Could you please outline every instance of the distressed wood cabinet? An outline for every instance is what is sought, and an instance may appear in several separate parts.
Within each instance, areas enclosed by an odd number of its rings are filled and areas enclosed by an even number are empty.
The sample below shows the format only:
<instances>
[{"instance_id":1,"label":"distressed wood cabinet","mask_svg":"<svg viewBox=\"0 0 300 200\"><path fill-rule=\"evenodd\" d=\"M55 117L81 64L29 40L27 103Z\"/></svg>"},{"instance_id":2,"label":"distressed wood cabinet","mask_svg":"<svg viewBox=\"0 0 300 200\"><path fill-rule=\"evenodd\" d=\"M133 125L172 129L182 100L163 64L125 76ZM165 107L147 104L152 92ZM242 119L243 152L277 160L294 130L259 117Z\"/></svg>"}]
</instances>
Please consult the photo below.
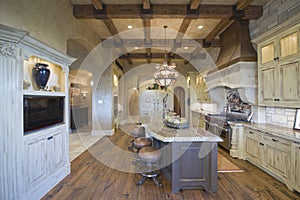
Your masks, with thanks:
<instances>
[{"instance_id":1,"label":"distressed wood cabinet","mask_svg":"<svg viewBox=\"0 0 300 200\"><path fill-rule=\"evenodd\" d=\"M292 182L292 188L293 188L298 191L300 191L300 158L300 143L293 143L292 146L292 158L291 156L292 162L291 161L292 170L291 174Z\"/></svg>"},{"instance_id":2,"label":"distressed wood cabinet","mask_svg":"<svg viewBox=\"0 0 300 200\"><path fill-rule=\"evenodd\" d=\"M0 85L1 95L6 98L1 98L0 103L1 116L0 125L0 144L0 160L5 162L0 162L0 176L3 183L0 189L0 199L40 199L70 172L70 166L68 158L69 109L68 78L69 66L75 59L68 56L48 46L32 37L26 32L2 25L0 25ZM59 96L64 98L64 118L62 123L29 132L24 133L24 95L39 96ZM32 75L32 67L38 62L47 62L51 71L47 86L51 88L56 85L60 85L61 91L40 91L35 87ZM24 80L31 82L30 86L24 87Z\"/></svg>"},{"instance_id":3,"label":"distressed wood cabinet","mask_svg":"<svg viewBox=\"0 0 300 200\"><path fill-rule=\"evenodd\" d=\"M262 133L256 130L250 129L251 128L246 128L244 129L245 143L245 149L244 151L246 155L246 158L250 161L258 164L262 164L263 160L263 148L264 144L260 141L262 141Z\"/></svg>"},{"instance_id":4,"label":"distressed wood cabinet","mask_svg":"<svg viewBox=\"0 0 300 200\"><path fill-rule=\"evenodd\" d=\"M258 95L259 105L267 105L287 107L298 107L300 100L300 81L299 58L299 24L297 26L287 30L270 39L258 44L258 90L259 97Z\"/></svg>"},{"instance_id":5,"label":"distressed wood cabinet","mask_svg":"<svg viewBox=\"0 0 300 200\"><path fill-rule=\"evenodd\" d=\"M278 176L283 180L289 181L290 177L290 173L291 153L291 142L265 133L264 136L263 140L264 146L264 166L271 172Z\"/></svg>"}]
</instances>

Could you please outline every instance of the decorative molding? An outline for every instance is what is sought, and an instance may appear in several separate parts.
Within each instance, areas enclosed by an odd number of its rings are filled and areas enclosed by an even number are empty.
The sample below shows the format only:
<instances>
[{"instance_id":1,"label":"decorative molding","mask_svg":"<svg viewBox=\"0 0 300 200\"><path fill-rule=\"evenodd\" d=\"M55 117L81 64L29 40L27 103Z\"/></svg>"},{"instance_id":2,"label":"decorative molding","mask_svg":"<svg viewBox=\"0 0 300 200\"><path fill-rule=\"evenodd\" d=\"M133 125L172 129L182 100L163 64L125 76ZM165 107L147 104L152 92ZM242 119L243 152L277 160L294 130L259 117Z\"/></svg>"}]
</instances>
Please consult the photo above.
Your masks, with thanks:
<instances>
[{"instance_id":1,"label":"decorative molding","mask_svg":"<svg viewBox=\"0 0 300 200\"><path fill-rule=\"evenodd\" d=\"M16 57L17 47L17 45L11 43L3 42L0 41L0 55L7 57Z\"/></svg>"}]
</instances>

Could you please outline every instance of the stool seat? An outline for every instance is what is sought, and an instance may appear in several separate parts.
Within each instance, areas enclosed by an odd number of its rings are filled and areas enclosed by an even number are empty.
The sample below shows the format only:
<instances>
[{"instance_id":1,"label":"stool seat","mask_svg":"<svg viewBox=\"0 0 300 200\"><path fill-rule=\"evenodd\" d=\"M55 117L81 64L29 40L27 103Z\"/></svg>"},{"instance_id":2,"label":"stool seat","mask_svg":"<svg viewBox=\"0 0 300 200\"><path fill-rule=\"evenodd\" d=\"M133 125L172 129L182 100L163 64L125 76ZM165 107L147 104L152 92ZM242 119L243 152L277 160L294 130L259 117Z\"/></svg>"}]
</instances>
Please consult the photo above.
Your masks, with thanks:
<instances>
[{"instance_id":1,"label":"stool seat","mask_svg":"<svg viewBox=\"0 0 300 200\"><path fill-rule=\"evenodd\" d=\"M161 153L159 149L152 147L150 147L146 146L148 147L143 147L139 152L139 157L142 161L151 163L153 162L157 162L161 157Z\"/></svg>"},{"instance_id":2,"label":"stool seat","mask_svg":"<svg viewBox=\"0 0 300 200\"><path fill-rule=\"evenodd\" d=\"M143 126L137 126L133 128L130 132L130 134L134 137L145 137L145 127Z\"/></svg>"},{"instance_id":3,"label":"stool seat","mask_svg":"<svg viewBox=\"0 0 300 200\"><path fill-rule=\"evenodd\" d=\"M133 147L137 149L140 149L144 147L151 146L152 144L152 140L149 138L144 137L140 137L136 139L133 141Z\"/></svg>"}]
</instances>

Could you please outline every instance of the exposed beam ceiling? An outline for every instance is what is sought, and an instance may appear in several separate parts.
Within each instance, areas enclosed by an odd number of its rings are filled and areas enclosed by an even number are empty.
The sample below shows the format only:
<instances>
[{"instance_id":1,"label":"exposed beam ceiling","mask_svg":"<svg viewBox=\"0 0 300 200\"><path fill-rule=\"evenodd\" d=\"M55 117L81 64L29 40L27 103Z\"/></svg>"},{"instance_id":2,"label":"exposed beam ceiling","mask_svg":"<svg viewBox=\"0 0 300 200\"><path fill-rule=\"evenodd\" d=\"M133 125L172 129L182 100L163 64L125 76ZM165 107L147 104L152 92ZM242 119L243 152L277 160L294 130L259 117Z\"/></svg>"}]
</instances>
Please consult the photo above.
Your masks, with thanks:
<instances>
[{"instance_id":1,"label":"exposed beam ceiling","mask_svg":"<svg viewBox=\"0 0 300 200\"><path fill-rule=\"evenodd\" d=\"M141 47L145 49L145 52L133 53L127 53L121 56L122 59L127 59L128 63L132 65L134 59L146 59L149 64L153 58L163 58L162 53L153 52L153 48L158 47L164 47L166 45L171 48L171 53L169 53L169 59L182 59L182 57L175 55L178 48L185 47L193 47L194 49L189 56L185 56L187 64L190 59L197 58L203 58L201 51L202 47L219 47L220 43L217 38L223 31L227 27L235 20L246 20L257 19L262 16L262 6L250 5L254 0L237 0L234 5L225 4L221 5L220 3L214 4L203 4L204 0L192 0L188 4L172 4L171 2L167 4L162 4L167 1L162 0L161 4L152 4L150 0L142 0L140 4L118 4L114 3L110 4L104 4L105 0L92 0L92 4L77 4L73 6L73 15L79 19L93 19L102 20L110 34L113 36L113 40L105 40L104 46L111 47L116 47L120 48L122 52L126 52L126 48ZM129 19L133 21L142 19L142 25L144 28L144 39L136 39L120 38L118 28L114 25L114 20L119 20L121 19L127 20ZM152 38L151 27L155 19L168 22L177 19L181 19L175 39L167 39L166 42L162 39ZM183 38L190 26L192 21L197 19L217 20L211 31L207 33L205 37L195 38L193 41Z\"/></svg>"}]
</instances>

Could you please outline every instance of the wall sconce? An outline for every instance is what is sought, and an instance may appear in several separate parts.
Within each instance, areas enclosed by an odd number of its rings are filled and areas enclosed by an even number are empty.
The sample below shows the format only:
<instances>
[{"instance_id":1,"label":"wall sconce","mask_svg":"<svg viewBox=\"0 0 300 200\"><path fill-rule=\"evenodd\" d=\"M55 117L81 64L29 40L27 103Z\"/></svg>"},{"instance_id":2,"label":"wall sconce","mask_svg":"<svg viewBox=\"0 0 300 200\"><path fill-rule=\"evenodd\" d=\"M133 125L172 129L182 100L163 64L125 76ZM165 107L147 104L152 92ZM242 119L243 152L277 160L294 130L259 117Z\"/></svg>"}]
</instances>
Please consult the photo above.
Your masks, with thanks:
<instances>
[{"instance_id":1,"label":"wall sconce","mask_svg":"<svg viewBox=\"0 0 300 200\"><path fill-rule=\"evenodd\" d=\"M186 78L187 82L187 87L190 88L190 76L187 76L187 80Z\"/></svg>"},{"instance_id":2,"label":"wall sconce","mask_svg":"<svg viewBox=\"0 0 300 200\"><path fill-rule=\"evenodd\" d=\"M87 96L88 92L86 91L82 91L81 93L83 98L85 99Z\"/></svg>"}]
</instances>

